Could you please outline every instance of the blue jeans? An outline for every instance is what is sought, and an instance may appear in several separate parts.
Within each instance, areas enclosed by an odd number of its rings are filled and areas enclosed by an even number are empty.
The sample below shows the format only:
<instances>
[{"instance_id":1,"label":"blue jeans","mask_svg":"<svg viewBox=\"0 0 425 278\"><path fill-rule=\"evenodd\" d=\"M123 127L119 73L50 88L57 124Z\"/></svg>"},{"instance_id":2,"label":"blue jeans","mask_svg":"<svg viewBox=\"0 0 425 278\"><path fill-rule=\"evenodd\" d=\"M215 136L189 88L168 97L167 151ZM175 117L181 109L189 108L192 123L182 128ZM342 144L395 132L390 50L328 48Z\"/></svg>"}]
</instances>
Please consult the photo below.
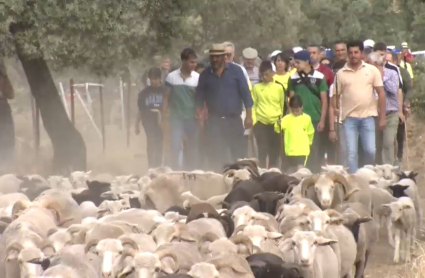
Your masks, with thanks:
<instances>
[{"instance_id":1,"label":"blue jeans","mask_svg":"<svg viewBox=\"0 0 425 278\"><path fill-rule=\"evenodd\" d=\"M367 118L355 118L349 117L344 120L343 125L344 130L347 149L347 162L349 169L349 173L355 173L358 168L358 138L360 134L360 140L363 148L364 154L364 160L365 164L375 164L376 145L375 138L375 118L371 117Z\"/></svg>"},{"instance_id":2,"label":"blue jeans","mask_svg":"<svg viewBox=\"0 0 425 278\"><path fill-rule=\"evenodd\" d=\"M199 124L195 118L191 119L187 119L171 118L170 116L170 167L174 170L193 170L197 168L198 164ZM186 134L187 143L184 153L182 166L179 162L179 157L183 140Z\"/></svg>"},{"instance_id":3,"label":"blue jeans","mask_svg":"<svg viewBox=\"0 0 425 278\"><path fill-rule=\"evenodd\" d=\"M338 164L342 165L345 167L347 167L347 154L346 156L347 149L345 135L344 129L344 125L342 124L338 124L339 142L338 159Z\"/></svg>"}]
</instances>

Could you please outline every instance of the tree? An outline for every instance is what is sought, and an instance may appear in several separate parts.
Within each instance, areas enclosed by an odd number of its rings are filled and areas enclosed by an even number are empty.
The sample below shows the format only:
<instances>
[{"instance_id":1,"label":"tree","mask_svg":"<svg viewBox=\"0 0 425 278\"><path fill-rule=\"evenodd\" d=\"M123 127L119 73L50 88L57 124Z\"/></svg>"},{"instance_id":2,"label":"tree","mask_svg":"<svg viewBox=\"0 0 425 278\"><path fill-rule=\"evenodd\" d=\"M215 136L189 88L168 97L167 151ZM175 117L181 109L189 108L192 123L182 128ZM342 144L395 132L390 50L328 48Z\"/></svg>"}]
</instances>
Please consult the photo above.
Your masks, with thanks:
<instances>
[{"instance_id":1,"label":"tree","mask_svg":"<svg viewBox=\"0 0 425 278\"><path fill-rule=\"evenodd\" d=\"M45 129L51 140L54 151L53 171L57 173L66 173L73 170L82 170L86 168L86 148L82 137L70 122L62 105L50 71L49 66L60 70L68 67L88 69L101 77L115 73L128 71L130 61L169 48L171 39L183 20L184 12L192 1L124 0L119 1L111 0L72 0L68 1L50 0L41 1L37 0L10 0L0 5L0 38L2 50L6 55L17 55L21 62L33 95L39 107Z\"/></svg>"}]
</instances>

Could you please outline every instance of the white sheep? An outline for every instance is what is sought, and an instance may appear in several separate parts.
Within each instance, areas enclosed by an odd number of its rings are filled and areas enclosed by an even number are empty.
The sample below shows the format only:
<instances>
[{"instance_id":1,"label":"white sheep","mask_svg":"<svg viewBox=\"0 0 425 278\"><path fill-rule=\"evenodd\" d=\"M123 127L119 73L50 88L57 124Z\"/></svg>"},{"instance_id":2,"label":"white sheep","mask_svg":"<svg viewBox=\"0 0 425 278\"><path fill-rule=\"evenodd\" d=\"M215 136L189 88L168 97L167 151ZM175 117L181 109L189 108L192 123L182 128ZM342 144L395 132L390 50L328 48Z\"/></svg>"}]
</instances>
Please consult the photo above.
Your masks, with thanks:
<instances>
[{"instance_id":1,"label":"white sheep","mask_svg":"<svg viewBox=\"0 0 425 278\"><path fill-rule=\"evenodd\" d=\"M401 257L402 261L404 258L406 262L411 262L411 250L414 246L414 242L416 235L417 222L416 215L415 207L413 202L411 198L407 197L400 197L396 201L382 206L387 207L391 210L391 219L395 234L394 239L395 243L394 258L394 262L398 263Z\"/></svg>"}]
</instances>

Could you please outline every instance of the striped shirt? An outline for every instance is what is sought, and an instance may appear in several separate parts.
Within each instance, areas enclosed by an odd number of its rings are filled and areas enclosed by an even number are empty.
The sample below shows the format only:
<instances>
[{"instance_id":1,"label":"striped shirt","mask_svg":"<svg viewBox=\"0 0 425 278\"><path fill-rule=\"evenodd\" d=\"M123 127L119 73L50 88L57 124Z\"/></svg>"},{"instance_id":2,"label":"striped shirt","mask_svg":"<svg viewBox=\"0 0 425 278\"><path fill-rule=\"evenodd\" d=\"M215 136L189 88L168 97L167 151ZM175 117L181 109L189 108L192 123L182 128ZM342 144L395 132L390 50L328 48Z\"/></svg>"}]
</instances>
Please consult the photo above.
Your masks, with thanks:
<instances>
[{"instance_id":1,"label":"striped shirt","mask_svg":"<svg viewBox=\"0 0 425 278\"><path fill-rule=\"evenodd\" d=\"M399 108L398 98L399 80L399 76L396 71L384 67L383 71L384 73L383 78L384 88L386 96L386 113L398 112Z\"/></svg>"}]
</instances>

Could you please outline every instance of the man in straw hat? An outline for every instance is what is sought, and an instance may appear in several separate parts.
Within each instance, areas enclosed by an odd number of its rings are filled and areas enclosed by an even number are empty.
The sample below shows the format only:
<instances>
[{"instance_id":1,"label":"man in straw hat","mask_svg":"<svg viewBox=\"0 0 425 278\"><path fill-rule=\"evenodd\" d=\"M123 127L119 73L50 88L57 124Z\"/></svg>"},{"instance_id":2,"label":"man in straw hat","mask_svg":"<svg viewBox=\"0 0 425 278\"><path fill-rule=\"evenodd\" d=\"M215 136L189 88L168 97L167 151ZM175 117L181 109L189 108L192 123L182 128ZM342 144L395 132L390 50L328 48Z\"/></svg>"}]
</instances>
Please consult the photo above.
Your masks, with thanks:
<instances>
[{"instance_id":1,"label":"man in straw hat","mask_svg":"<svg viewBox=\"0 0 425 278\"><path fill-rule=\"evenodd\" d=\"M226 63L226 54L225 47L221 44L214 44L209 52L210 58L210 66L206 67L200 76L195 99L196 103L197 117L203 123L202 110L206 103L208 111L208 122L205 127L208 137L213 144L210 147L210 165L213 171L221 171L224 163L229 161L228 150L230 150L232 160L245 157L247 153L243 143L244 128L248 129L252 127L252 109L253 101L243 72L240 66L232 63ZM246 116L243 124L241 117L242 107L242 102L246 109Z\"/></svg>"}]
</instances>

